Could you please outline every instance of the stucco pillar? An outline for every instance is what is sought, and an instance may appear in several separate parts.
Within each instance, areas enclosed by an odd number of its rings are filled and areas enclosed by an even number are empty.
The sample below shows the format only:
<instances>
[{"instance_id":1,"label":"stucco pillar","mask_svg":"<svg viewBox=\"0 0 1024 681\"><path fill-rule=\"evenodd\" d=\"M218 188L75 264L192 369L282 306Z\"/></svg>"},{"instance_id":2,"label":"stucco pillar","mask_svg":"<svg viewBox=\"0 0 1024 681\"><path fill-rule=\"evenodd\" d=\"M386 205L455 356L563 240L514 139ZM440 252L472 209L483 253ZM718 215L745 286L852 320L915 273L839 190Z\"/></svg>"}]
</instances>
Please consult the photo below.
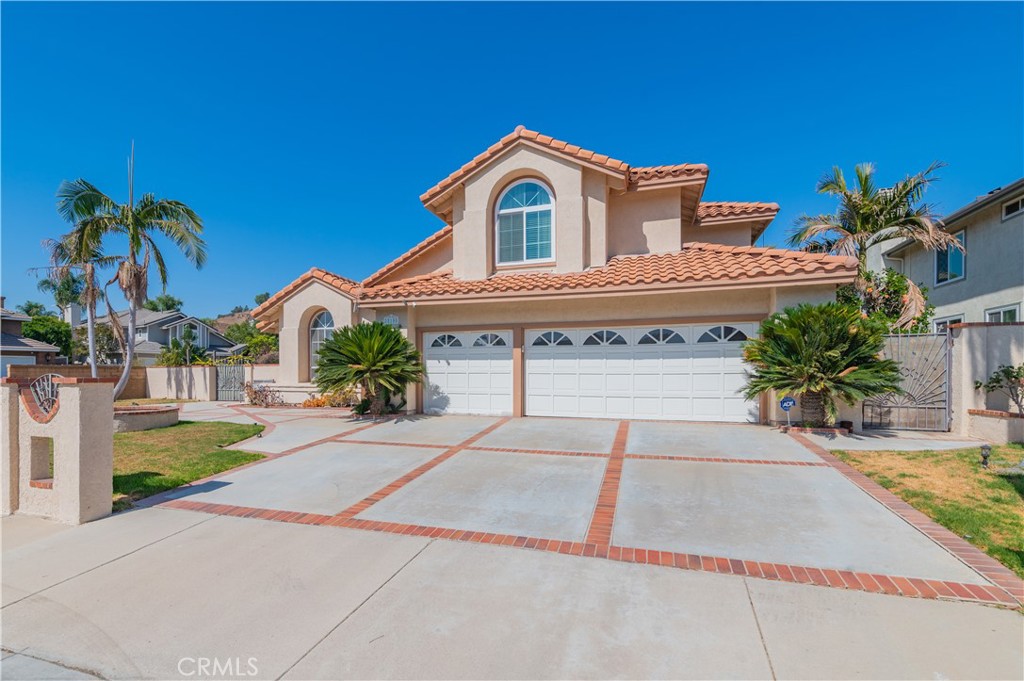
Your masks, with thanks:
<instances>
[{"instance_id":1,"label":"stucco pillar","mask_svg":"<svg viewBox=\"0 0 1024 681\"><path fill-rule=\"evenodd\" d=\"M0 490L0 512L4 515L10 515L18 510L19 457L18 453L19 427L18 409L19 387L14 382L0 384L0 414L2 430L2 461L0 461L0 479L2 479L2 490Z\"/></svg>"}]
</instances>

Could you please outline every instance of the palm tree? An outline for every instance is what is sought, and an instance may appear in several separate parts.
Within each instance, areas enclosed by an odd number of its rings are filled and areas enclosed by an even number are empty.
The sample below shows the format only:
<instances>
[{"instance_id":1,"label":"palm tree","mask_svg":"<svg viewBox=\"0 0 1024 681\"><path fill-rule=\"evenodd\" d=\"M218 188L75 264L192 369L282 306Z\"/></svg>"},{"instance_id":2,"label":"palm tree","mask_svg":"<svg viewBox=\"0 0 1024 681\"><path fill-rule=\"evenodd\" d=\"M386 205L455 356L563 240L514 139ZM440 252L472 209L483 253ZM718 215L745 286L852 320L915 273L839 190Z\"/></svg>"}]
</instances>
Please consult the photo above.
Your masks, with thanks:
<instances>
[{"instance_id":1,"label":"palm tree","mask_svg":"<svg viewBox=\"0 0 1024 681\"><path fill-rule=\"evenodd\" d=\"M878 357L884 346L885 324L864 317L854 306L833 302L820 305L802 304L771 316L760 325L759 337L744 345L744 358L752 367L743 393L749 400L766 392L774 391L780 396L792 395L798 397L803 421L811 425L833 423L837 417L836 401L841 399L851 406L869 397L900 390L899 366L895 361Z\"/></svg>"},{"instance_id":2,"label":"palm tree","mask_svg":"<svg viewBox=\"0 0 1024 681\"><path fill-rule=\"evenodd\" d=\"M343 328L337 331L320 347L315 382L322 393L335 393L354 386L360 388L363 399L368 401L370 414L379 415L388 412L391 395L403 393L408 384L422 381L424 370L418 351L396 328L379 322L372 322Z\"/></svg>"},{"instance_id":3,"label":"palm tree","mask_svg":"<svg viewBox=\"0 0 1024 681\"><path fill-rule=\"evenodd\" d=\"M70 302L78 302L85 309L89 362L92 378L98 378L96 332L96 314L97 302L104 295L97 277L98 269L115 264L117 259L103 255L97 242L87 243L80 243L81 232L74 230L59 239L46 239L41 243L49 256L48 278L39 284L41 289L47 281L59 281L58 289L71 278L76 278L81 284L78 299Z\"/></svg>"},{"instance_id":4,"label":"palm tree","mask_svg":"<svg viewBox=\"0 0 1024 681\"><path fill-rule=\"evenodd\" d=\"M137 311L147 299L150 262L155 263L162 285L166 289L167 273L164 258L154 238L159 234L171 240L195 267L201 268L206 259L206 246L201 236L203 228L201 220L194 210L180 201L158 198L148 192L135 202L133 177L134 157L133 151L129 161L128 203L119 204L83 178L63 182L58 192L58 212L67 220L75 225L71 241L79 250L72 254L72 259L79 262L88 260L90 248L98 249L108 235L123 237L127 240L127 253L116 256L116 274L107 284L116 283L127 301L128 321L124 369L114 391L115 397L121 393L127 383L133 361Z\"/></svg>"},{"instance_id":5,"label":"palm tree","mask_svg":"<svg viewBox=\"0 0 1024 681\"><path fill-rule=\"evenodd\" d=\"M867 250L870 246L892 238L910 239L929 249L963 248L959 241L938 226L931 206L922 202L924 192L935 179L934 173L944 165L936 161L922 172L909 176L887 188L878 188L874 182L875 168L871 163L858 164L855 169L857 187L850 188L841 169L836 166L818 182L816 189L819 193L839 198L837 213L799 217L788 239L789 246L807 250L857 257L862 277L866 275Z\"/></svg>"},{"instance_id":6,"label":"palm tree","mask_svg":"<svg viewBox=\"0 0 1024 681\"><path fill-rule=\"evenodd\" d=\"M57 307L63 312L73 304L78 303L85 285L83 277L71 271L61 276L47 277L36 283L39 291L52 294Z\"/></svg>"},{"instance_id":7,"label":"palm tree","mask_svg":"<svg viewBox=\"0 0 1024 681\"><path fill-rule=\"evenodd\" d=\"M45 316L54 316L52 311L48 310L44 304L36 301L27 301L15 307L17 310L30 317Z\"/></svg>"}]
</instances>

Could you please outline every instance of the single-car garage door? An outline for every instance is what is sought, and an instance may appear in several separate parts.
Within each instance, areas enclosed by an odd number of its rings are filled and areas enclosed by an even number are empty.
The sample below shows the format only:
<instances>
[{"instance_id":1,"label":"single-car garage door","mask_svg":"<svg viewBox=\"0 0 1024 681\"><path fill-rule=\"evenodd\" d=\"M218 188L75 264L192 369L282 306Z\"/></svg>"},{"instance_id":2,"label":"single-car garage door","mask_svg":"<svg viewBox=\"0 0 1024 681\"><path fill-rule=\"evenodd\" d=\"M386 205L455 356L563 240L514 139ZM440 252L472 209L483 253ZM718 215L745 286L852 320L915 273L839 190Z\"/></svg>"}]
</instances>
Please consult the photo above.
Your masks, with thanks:
<instances>
[{"instance_id":1,"label":"single-car garage door","mask_svg":"<svg viewBox=\"0 0 1024 681\"><path fill-rule=\"evenodd\" d=\"M551 328L527 332L525 337L526 415L740 422L758 421L757 403L748 401L738 393L745 381L745 366L742 360L742 342L756 332L756 325L748 323L599 328Z\"/></svg>"},{"instance_id":2,"label":"single-car garage door","mask_svg":"<svg viewBox=\"0 0 1024 681\"><path fill-rule=\"evenodd\" d=\"M424 334L424 360L427 372L427 379L424 390L424 411L428 413L452 413L506 415L512 414L512 333L508 330L466 332L445 332Z\"/></svg>"}]
</instances>

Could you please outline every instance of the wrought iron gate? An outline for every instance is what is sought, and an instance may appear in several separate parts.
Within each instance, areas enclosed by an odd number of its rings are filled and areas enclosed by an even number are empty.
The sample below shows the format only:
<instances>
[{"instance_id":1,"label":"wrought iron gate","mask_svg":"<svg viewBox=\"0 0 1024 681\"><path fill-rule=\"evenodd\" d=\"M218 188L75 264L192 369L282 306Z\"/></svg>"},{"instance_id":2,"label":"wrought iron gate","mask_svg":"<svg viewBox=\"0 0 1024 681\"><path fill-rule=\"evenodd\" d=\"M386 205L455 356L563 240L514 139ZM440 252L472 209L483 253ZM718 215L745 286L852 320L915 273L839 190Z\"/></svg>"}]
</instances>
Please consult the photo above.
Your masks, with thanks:
<instances>
[{"instance_id":1,"label":"wrought iron gate","mask_svg":"<svg viewBox=\"0 0 1024 681\"><path fill-rule=\"evenodd\" d=\"M863 403L863 427L874 429L948 431L950 426L949 380L950 370L950 340L947 333L929 334L896 334L887 336L882 356L898 361L903 379L901 385L904 394L891 394L867 400Z\"/></svg>"},{"instance_id":2,"label":"wrought iron gate","mask_svg":"<svg viewBox=\"0 0 1024 681\"><path fill-rule=\"evenodd\" d=\"M245 382L245 375L244 377L245 366L241 364L220 364L216 366L216 378L217 400L230 401L242 401L243 397L243 386Z\"/></svg>"}]
</instances>

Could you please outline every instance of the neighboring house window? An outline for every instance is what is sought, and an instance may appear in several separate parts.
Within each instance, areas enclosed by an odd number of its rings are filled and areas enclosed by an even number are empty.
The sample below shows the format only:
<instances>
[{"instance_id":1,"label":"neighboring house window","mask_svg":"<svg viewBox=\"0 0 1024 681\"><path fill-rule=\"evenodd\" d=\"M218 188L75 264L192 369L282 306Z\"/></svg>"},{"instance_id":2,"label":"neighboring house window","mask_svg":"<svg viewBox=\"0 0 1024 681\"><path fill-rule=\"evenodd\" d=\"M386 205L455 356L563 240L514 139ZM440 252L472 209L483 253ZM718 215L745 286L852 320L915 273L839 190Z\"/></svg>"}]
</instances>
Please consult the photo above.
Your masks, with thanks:
<instances>
[{"instance_id":1,"label":"neighboring house window","mask_svg":"<svg viewBox=\"0 0 1024 681\"><path fill-rule=\"evenodd\" d=\"M1012 305L1003 307L986 310L986 321L993 323L1011 323L1019 321L1019 305Z\"/></svg>"},{"instance_id":2,"label":"neighboring house window","mask_svg":"<svg viewBox=\"0 0 1024 681\"><path fill-rule=\"evenodd\" d=\"M311 371L315 369L318 364L318 357L320 349L327 339L329 339L335 330L333 318L329 312L325 310L317 314L313 319L310 326L310 363Z\"/></svg>"},{"instance_id":3,"label":"neighboring house window","mask_svg":"<svg viewBox=\"0 0 1024 681\"><path fill-rule=\"evenodd\" d=\"M141 338L145 338L147 335L147 327L143 326L136 329L136 339Z\"/></svg>"},{"instance_id":4,"label":"neighboring house window","mask_svg":"<svg viewBox=\"0 0 1024 681\"><path fill-rule=\"evenodd\" d=\"M553 203L550 191L537 181L520 181L508 187L499 199L496 216L498 264L503 264L552 259Z\"/></svg>"},{"instance_id":5,"label":"neighboring house window","mask_svg":"<svg viewBox=\"0 0 1024 681\"><path fill-rule=\"evenodd\" d=\"M934 331L937 333L945 333L950 325L955 324L963 323L964 320L962 315L958 315L933 320Z\"/></svg>"},{"instance_id":6,"label":"neighboring house window","mask_svg":"<svg viewBox=\"0 0 1024 681\"><path fill-rule=\"evenodd\" d=\"M936 281L937 285L962 279L965 275L965 255L964 251L948 246L947 250L936 251ZM963 230L954 236L963 246L965 242L965 236Z\"/></svg>"},{"instance_id":7,"label":"neighboring house window","mask_svg":"<svg viewBox=\"0 0 1024 681\"><path fill-rule=\"evenodd\" d=\"M1003 218L1004 220L1014 216L1024 211L1024 197L1020 197L1003 205Z\"/></svg>"}]
</instances>

